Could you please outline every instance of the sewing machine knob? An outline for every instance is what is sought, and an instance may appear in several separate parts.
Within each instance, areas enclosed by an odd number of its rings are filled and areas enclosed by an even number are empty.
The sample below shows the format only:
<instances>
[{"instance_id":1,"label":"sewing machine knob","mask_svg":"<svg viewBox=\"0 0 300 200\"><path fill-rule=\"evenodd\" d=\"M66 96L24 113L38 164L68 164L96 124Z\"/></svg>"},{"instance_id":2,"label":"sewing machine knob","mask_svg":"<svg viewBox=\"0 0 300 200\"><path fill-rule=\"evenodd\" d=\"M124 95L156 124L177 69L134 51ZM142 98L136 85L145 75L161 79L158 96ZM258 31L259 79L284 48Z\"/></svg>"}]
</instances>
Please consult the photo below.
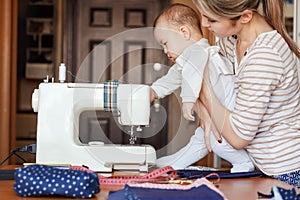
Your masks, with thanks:
<instances>
[{"instance_id":1,"label":"sewing machine knob","mask_svg":"<svg viewBox=\"0 0 300 200\"><path fill-rule=\"evenodd\" d=\"M32 107L34 112L38 112L38 104L39 90L37 89L36 88L32 94Z\"/></svg>"},{"instance_id":2,"label":"sewing machine knob","mask_svg":"<svg viewBox=\"0 0 300 200\"><path fill-rule=\"evenodd\" d=\"M156 71L160 71L162 69L162 65L160 63L156 63L153 65L153 69Z\"/></svg>"},{"instance_id":3,"label":"sewing machine knob","mask_svg":"<svg viewBox=\"0 0 300 200\"><path fill-rule=\"evenodd\" d=\"M138 130L138 132L142 131L142 129L139 125L136 129L137 132Z\"/></svg>"},{"instance_id":4,"label":"sewing machine knob","mask_svg":"<svg viewBox=\"0 0 300 200\"><path fill-rule=\"evenodd\" d=\"M155 112L159 112L160 108L160 100L159 99L155 99L153 105L155 109Z\"/></svg>"}]
</instances>

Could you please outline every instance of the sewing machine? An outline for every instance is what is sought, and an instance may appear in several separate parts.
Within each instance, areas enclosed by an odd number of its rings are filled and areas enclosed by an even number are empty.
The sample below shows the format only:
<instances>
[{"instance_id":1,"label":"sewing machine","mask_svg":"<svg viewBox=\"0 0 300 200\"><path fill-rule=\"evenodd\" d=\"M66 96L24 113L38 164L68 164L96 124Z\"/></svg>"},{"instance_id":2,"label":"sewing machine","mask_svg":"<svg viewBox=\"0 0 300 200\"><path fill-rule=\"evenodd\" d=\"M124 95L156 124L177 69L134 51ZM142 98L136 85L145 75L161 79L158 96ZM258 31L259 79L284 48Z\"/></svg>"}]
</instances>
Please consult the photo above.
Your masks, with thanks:
<instances>
[{"instance_id":1,"label":"sewing machine","mask_svg":"<svg viewBox=\"0 0 300 200\"><path fill-rule=\"evenodd\" d=\"M104 144L100 142L92 142L88 144L81 143L79 137L79 116L82 111L89 110L103 110L104 106L104 84L66 83L45 82L40 84L38 89L35 89L32 95L32 106L34 111L38 112L37 139L37 146L36 163L43 164L69 164L79 166L84 165L95 171L104 172L110 172L115 169L118 170L133 170L146 171L156 163L156 151L151 145L138 145ZM118 121L121 125L130 126L132 131L137 127L149 125L150 111L150 97L149 86L133 84L119 84L117 88L117 104Z\"/></svg>"}]
</instances>

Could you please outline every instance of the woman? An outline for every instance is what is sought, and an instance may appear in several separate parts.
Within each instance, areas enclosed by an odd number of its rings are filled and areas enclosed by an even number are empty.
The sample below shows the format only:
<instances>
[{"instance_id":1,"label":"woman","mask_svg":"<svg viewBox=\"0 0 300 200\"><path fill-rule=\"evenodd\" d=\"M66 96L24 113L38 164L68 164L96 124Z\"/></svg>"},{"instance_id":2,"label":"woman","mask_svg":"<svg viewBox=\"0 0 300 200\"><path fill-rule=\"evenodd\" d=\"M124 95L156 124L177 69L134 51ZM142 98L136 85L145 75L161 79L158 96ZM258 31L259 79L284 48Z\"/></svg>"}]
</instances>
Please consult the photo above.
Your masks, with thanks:
<instances>
[{"instance_id":1,"label":"woman","mask_svg":"<svg viewBox=\"0 0 300 200\"><path fill-rule=\"evenodd\" d=\"M219 38L218 44L221 48L221 52L232 61L235 78L235 87L236 97L234 110L230 111L224 108L219 102L211 89L210 80L204 80L199 106L199 114L206 132L206 138L210 137L211 128L215 129L236 149L246 149L256 166L264 173L293 185L300 187L300 91L297 68L297 61L296 57L300 58L299 48L289 36L284 25L284 0L193 0L202 15L202 25L208 28ZM259 5L262 1L262 13L259 12ZM205 140L209 149L209 140Z\"/></svg>"}]
</instances>

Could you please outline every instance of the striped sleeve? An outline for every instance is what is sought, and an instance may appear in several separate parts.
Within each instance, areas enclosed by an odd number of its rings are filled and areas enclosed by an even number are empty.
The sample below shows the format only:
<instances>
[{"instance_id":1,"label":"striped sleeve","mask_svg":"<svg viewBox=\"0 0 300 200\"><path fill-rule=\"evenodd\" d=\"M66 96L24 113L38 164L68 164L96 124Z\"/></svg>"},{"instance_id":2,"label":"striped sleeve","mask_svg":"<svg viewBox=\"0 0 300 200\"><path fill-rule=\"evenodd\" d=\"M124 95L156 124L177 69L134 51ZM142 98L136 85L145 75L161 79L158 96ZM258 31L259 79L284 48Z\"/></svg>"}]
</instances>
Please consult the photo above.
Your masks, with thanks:
<instances>
[{"instance_id":1,"label":"striped sleeve","mask_svg":"<svg viewBox=\"0 0 300 200\"><path fill-rule=\"evenodd\" d=\"M237 96L235 107L230 119L234 130L241 138L249 141L253 139L257 133L258 129L262 122L271 100L272 93L282 78L283 70L283 63L281 58L273 49L264 47L264 48L256 47L258 48L252 50L247 57L247 61L240 66L238 73L238 78L235 84Z\"/></svg>"}]
</instances>

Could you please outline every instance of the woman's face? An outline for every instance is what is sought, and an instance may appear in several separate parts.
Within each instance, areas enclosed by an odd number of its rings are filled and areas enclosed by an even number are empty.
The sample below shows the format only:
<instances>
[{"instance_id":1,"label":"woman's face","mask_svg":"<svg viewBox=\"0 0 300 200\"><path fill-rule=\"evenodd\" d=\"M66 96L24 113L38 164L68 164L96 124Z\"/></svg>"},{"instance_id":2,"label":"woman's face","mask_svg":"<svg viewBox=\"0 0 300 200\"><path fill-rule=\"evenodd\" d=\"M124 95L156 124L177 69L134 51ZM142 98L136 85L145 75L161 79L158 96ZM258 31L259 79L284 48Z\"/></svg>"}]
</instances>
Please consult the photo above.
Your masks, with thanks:
<instances>
[{"instance_id":1,"label":"woman's face","mask_svg":"<svg viewBox=\"0 0 300 200\"><path fill-rule=\"evenodd\" d=\"M239 21L234 21L228 18L217 15L211 12L205 11L199 9L199 10L201 14L202 26L207 28L218 37L222 38L234 35L239 35L237 34L241 31L241 27L238 22Z\"/></svg>"}]
</instances>

